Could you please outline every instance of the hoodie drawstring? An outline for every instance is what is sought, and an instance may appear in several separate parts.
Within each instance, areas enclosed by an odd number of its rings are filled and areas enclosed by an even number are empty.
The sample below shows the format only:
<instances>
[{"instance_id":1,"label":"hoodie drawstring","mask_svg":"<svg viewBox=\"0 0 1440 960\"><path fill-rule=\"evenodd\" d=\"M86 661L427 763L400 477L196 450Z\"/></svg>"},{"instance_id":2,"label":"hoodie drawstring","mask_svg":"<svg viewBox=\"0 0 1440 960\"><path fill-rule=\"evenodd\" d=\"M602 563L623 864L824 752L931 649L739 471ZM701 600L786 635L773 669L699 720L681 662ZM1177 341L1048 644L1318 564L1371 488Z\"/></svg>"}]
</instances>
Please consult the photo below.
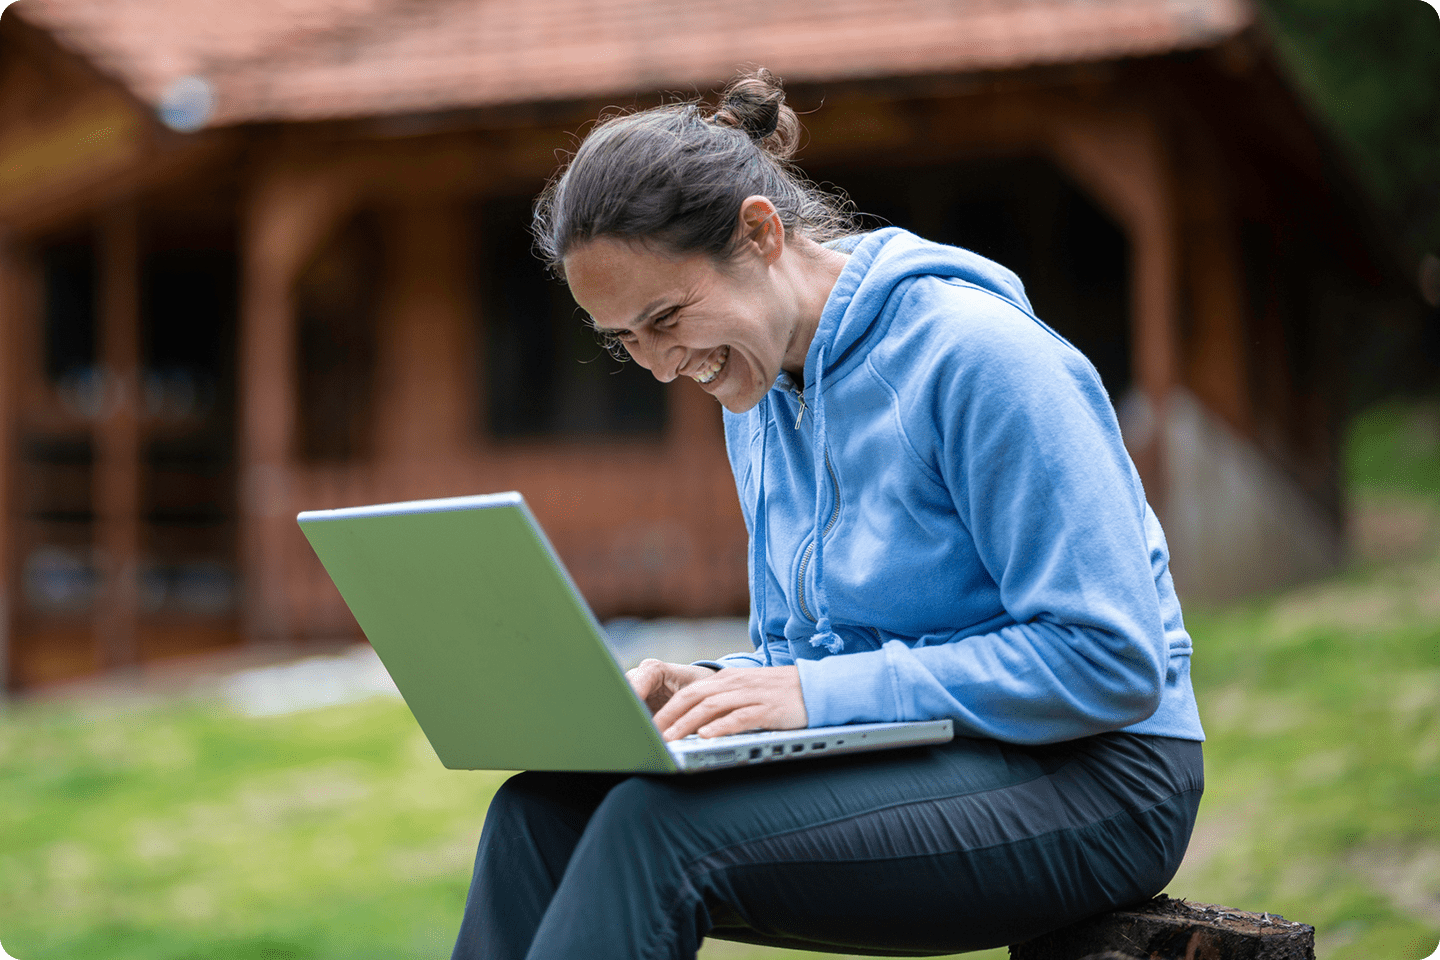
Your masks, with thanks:
<instances>
[{"instance_id":1,"label":"hoodie drawstring","mask_svg":"<svg viewBox=\"0 0 1440 960\"><path fill-rule=\"evenodd\" d=\"M825 460L826 454L827 434L823 380L826 358L825 345L818 347L815 380L813 421L815 426L814 469L816 483L815 500L814 545L815 596L817 617L815 633L810 642L813 646L822 647L831 654L841 653L845 642L833 631L829 616L823 561L824 548L823 543L824 519L822 490L827 471Z\"/></svg>"},{"instance_id":2,"label":"hoodie drawstring","mask_svg":"<svg viewBox=\"0 0 1440 960\"><path fill-rule=\"evenodd\" d=\"M827 431L823 390L823 373L825 362L825 349L823 345L818 349L814 396L815 441L813 454L816 485L815 511L812 560L816 585L814 595L817 615L816 630L809 643L834 655L843 651L845 641L831 628L824 577L824 518L823 485L828 472L826 461ZM771 419L770 398L767 394L757 408L760 437L759 461L751 543L751 592L759 624L760 643L764 646L765 666L773 665L767 628L768 568L768 516L765 485L768 431ZM802 414L806 408L802 393L800 399Z\"/></svg>"},{"instance_id":3,"label":"hoodie drawstring","mask_svg":"<svg viewBox=\"0 0 1440 960\"><path fill-rule=\"evenodd\" d=\"M768 524L764 476L766 457L766 443L770 419L769 396L762 398L759 411L760 441L759 474L757 478L757 490L753 524L754 528L751 547L751 594L754 599L759 626L760 643L763 648L766 666L773 665L767 628L766 603L768 592L768 576L767 542Z\"/></svg>"}]
</instances>

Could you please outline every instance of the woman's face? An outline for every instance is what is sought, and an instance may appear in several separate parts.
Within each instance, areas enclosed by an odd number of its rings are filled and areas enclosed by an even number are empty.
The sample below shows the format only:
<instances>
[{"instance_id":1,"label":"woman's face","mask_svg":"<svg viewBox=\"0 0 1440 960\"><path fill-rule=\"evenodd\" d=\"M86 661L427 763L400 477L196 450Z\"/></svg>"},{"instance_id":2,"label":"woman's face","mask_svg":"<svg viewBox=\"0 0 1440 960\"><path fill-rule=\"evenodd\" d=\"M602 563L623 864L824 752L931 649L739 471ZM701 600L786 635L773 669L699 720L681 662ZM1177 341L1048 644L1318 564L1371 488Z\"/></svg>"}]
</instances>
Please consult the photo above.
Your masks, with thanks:
<instances>
[{"instance_id":1,"label":"woman's face","mask_svg":"<svg viewBox=\"0 0 1440 960\"><path fill-rule=\"evenodd\" d=\"M620 341L631 357L664 383L686 375L733 413L754 407L773 384L782 369L800 375L814 328L806 332L799 307L764 248L749 243L723 267L705 254L674 258L644 244L600 237L573 250L564 260L565 274L574 299L588 313L597 330Z\"/></svg>"}]
</instances>

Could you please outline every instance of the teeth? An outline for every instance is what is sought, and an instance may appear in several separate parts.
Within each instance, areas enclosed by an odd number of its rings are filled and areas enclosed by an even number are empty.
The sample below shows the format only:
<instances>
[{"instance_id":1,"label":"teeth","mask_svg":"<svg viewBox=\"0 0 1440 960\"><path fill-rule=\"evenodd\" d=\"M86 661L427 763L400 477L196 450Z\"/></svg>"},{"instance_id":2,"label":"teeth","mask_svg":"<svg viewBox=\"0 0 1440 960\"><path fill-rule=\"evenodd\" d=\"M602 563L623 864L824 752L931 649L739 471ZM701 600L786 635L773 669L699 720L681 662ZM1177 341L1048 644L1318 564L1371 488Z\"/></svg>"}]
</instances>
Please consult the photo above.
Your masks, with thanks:
<instances>
[{"instance_id":1,"label":"teeth","mask_svg":"<svg viewBox=\"0 0 1440 960\"><path fill-rule=\"evenodd\" d=\"M726 346L721 348L719 356L706 367L696 374L692 374L692 379L701 384L706 384L714 380L728 360L729 348Z\"/></svg>"}]
</instances>

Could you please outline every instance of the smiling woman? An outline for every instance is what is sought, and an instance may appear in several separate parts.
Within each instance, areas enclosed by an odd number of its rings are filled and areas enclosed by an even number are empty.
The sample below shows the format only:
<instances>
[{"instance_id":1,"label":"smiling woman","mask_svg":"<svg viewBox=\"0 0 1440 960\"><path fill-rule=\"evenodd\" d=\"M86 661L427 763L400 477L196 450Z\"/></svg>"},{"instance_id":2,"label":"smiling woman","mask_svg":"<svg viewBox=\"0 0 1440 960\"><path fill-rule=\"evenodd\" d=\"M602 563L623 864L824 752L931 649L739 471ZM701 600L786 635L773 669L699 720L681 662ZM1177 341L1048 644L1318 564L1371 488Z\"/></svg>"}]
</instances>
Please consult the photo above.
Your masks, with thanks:
<instances>
[{"instance_id":1,"label":"smiling woman","mask_svg":"<svg viewBox=\"0 0 1440 960\"><path fill-rule=\"evenodd\" d=\"M872 722L950 718L959 736L948 745L811 761L807 768L753 767L690 778L524 773L506 782L488 809L455 958L690 958L706 937L848 953L934 955L1012 944L1161 890L1181 863L1202 790L1201 729L1189 678L1190 644L1168 570L1168 553L1094 365L1036 317L1017 276L983 257L890 228L861 234L848 225L841 207L787 165L799 126L776 79L762 71L735 82L715 110L685 103L614 117L597 126L536 204L537 246L601 335L663 382L687 376L722 405L727 448L750 538L751 650L689 665L647 660L628 675L666 739Z\"/></svg>"}]
</instances>

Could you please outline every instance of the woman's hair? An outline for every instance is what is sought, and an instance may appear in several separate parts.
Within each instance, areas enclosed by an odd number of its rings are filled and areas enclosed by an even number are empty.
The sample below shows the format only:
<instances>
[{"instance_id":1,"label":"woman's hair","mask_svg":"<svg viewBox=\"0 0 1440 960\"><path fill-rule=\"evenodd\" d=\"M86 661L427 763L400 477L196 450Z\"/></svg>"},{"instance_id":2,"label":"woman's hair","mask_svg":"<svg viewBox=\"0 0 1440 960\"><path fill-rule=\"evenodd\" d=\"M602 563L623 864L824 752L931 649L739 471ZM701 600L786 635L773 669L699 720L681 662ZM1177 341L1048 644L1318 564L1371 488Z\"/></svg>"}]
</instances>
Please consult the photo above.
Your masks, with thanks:
<instances>
[{"instance_id":1,"label":"woman's hair","mask_svg":"<svg viewBox=\"0 0 1440 960\"><path fill-rule=\"evenodd\" d=\"M569 163L560 169L536 202L532 227L539 255L559 273L565 256L576 246L599 237L648 242L673 255L705 253L721 261L729 257L743 238L736 228L741 205L748 196L765 196L775 205L785 229L820 243L855 231L844 199L817 188L789 163L801 135L797 114L786 104L780 79L760 68L731 81L713 111L698 102L674 103L602 119L588 134Z\"/></svg>"}]
</instances>

